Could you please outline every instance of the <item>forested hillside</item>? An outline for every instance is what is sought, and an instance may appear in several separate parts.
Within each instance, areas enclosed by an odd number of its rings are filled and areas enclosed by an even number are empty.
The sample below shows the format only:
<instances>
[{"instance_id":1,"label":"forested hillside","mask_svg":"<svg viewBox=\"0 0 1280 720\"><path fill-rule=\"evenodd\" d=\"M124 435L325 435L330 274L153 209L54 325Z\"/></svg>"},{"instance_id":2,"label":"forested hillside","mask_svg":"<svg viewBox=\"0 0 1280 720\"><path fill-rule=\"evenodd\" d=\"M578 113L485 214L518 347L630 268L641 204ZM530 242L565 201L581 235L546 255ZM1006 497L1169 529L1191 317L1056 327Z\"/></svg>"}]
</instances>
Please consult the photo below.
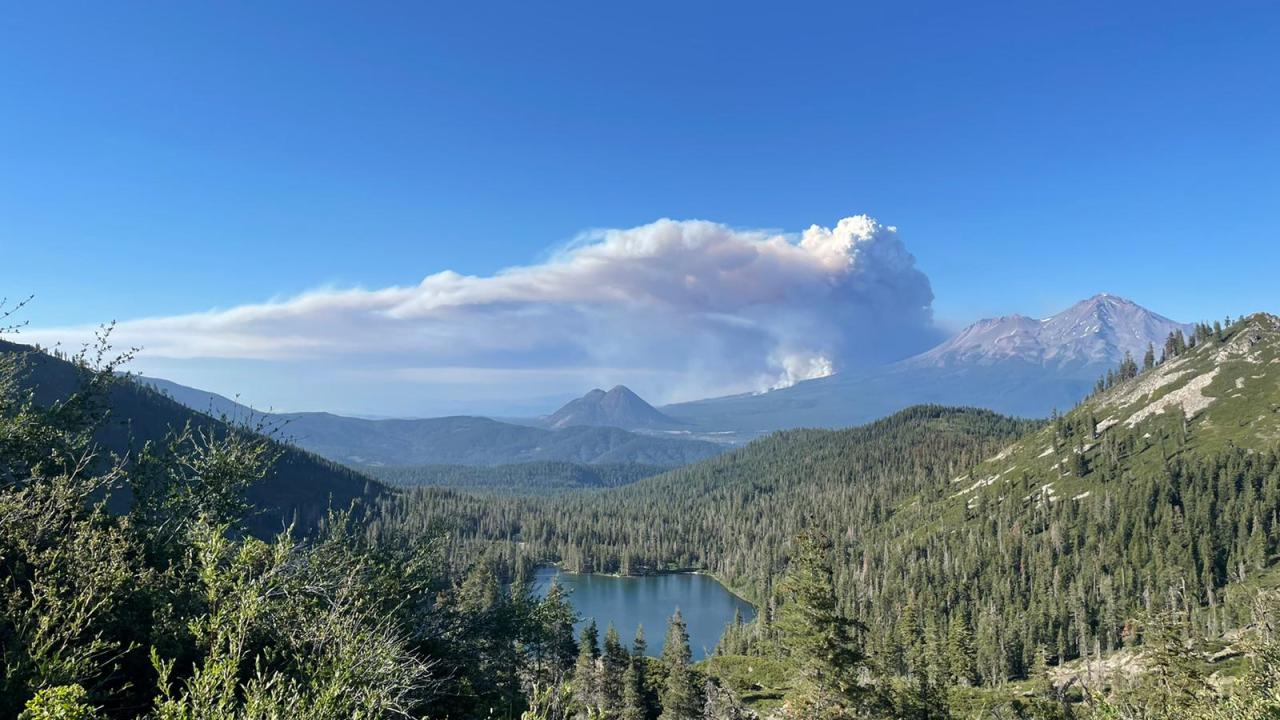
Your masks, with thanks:
<instances>
[{"instance_id":1,"label":"forested hillside","mask_svg":"<svg viewBox=\"0 0 1280 720\"><path fill-rule=\"evenodd\" d=\"M360 473L284 443L271 442L271 451L275 458L262 482L252 484L246 491L252 509L251 526L261 533L272 534L295 520L314 525L331 507L344 508L357 498L370 498L383 492L383 487ZM191 410L147 386L125 378L104 387L102 394L93 396L104 416L94 426L94 440L101 452L136 458L147 444L162 445L172 440L172 434L225 437L230 427L222 421ZM0 340L0 357L12 364L12 379L19 391L31 392L34 403L48 408L71 397L83 384L86 373L75 358L55 356L26 346ZM128 508L130 487L103 488L112 494L111 507L118 510ZM99 350L98 362L107 361Z\"/></svg>"},{"instance_id":2,"label":"forested hillside","mask_svg":"<svg viewBox=\"0 0 1280 720\"><path fill-rule=\"evenodd\" d=\"M328 512L308 533L298 526L264 541L245 534L253 509L243 500L273 481L272 466L288 450L246 429L204 426L196 433L177 428L128 458L109 455L101 443L124 398L152 404L155 397L116 375L114 363L99 356L73 359L71 384L51 403L38 402L17 354L0 355L0 718L30 720L174 720L518 717L537 688L554 686L566 677L576 653L572 610L561 595L538 600L524 581L530 568L496 552L463 562L435 526L395 526L340 511ZM105 488L128 488L128 505L110 513L99 498Z\"/></svg>"},{"instance_id":3,"label":"forested hillside","mask_svg":"<svg viewBox=\"0 0 1280 720\"><path fill-rule=\"evenodd\" d=\"M1147 647L1167 628L1188 640L1193 658L1230 645L1231 632L1256 620L1254 591L1273 584L1280 502L1280 319L1260 314L1226 327L1199 326L1189 339L1178 333L1139 362L1128 358L1082 405L1040 426L979 411L921 407L853 431L787 431L717 458L603 494L555 499L475 503L464 497L421 493L400 501L406 514L442 512L458 519L460 537L520 540L531 552L574 569L634 573L680 568L707 569L758 602L769 604L793 550L789 539L808 527L832 538L834 592L840 610L871 629L867 649L880 667L906 678L925 674L942 684L994 686L1066 672L1080 660L1096 664L1122 650ZM768 638L767 626L738 633L738 649L753 647L748 637ZM1109 674L1094 691L1118 688L1125 680Z\"/></svg>"},{"instance_id":4,"label":"forested hillside","mask_svg":"<svg viewBox=\"0 0 1280 720\"><path fill-rule=\"evenodd\" d=\"M529 499L475 503L459 496L448 496L465 506L443 511L452 517L473 518L483 538L516 536L576 571L639 573L684 568L709 569L755 598L765 597L768 583L785 558L785 541L810 525L850 529L889 520L900 500L931 486L932 478L964 471L1035 424L1006 418L986 411L921 406L865 427L842 431L804 430L783 432L707 461L603 494L564 497L549 501ZM421 493L419 501L433 507L441 502L435 493Z\"/></svg>"},{"instance_id":5,"label":"forested hillside","mask_svg":"<svg viewBox=\"0 0 1280 720\"><path fill-rule=\"evenodd\" d=\"M404 487L425 486L460 489L473 492L526 495L618 487L665 472L668 468L660 466L636 464L590 464L547 461L493 466L433 465L402 467L369 466L364 470L370 475L391 485Z\"/></svg>"},{"instance_id":6,"label":"forested hillside","mask_svg":"<svg viewBox=\"0 0 1280 720\"><path fill-rule=\"evenodd\" d=\"M1086 403L1046 422L1013 420L982 410L918 406L862 428L783 432L711 460L611 489L537 496L461 493L436 487L380 494L361 512L328 511L320 522L263 541L247 535L254 487L268 483L273 461L290 451L244 427L174 428L128 457L105 452L121 394L140 391L99 356L60 361L71 374L55 399L40 399L20 353L0 357L0 717L39 720L356 717L686 720L909 718L1272 718L1280 711L1280 645L1276 641L1277 517L1280 513L1280 319L1260 314L1225 328L1204 326L1110 372ZM715 656L694 666L680 613L671 618L662 659L646 658L640 636L627 647L617 630L588 627L575 639L573 609L558 589L538 600L527 583L534 562L553 560L578 570L636 573L695 568L712 572L759 603L757 621L729 626ZM127 488L127 505L110 512L100 499L105 488Z\"/></svg>"}]
</instances>

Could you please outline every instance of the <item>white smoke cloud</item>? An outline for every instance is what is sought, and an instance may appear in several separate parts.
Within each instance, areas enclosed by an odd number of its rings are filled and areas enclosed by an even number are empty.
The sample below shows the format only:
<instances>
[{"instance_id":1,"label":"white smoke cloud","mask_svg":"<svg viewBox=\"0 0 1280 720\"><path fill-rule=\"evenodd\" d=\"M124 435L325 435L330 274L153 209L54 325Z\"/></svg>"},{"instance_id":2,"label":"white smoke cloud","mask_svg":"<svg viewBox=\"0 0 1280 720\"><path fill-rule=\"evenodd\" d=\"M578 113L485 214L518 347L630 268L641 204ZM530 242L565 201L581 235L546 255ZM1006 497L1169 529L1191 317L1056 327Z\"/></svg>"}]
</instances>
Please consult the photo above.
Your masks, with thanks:
<instances>
[{"instance_id":1,"label":"white smoke cloud","mask_svg":"<svg viewBox=\"0 0 1280 720\"><path fill-rule=\"evenodd\" d=\"M806 355L786 354L777 359L776 364L782 368L782 374L769 389L774 390L786 388L802 381L824 377L831 375L835 372L833 360L823 355Z\"/></svg>"},{"instance_id":2,"label":"white smoke cloud","mask_svg":"<svg viewBox=\"0 0 1280 720\"><path fill-rule=\"evenodd\" d=\"M778 387L843 369L883 363L922 349L938 338L931 311L932 287L892 228L863 215L841 219L832 229L815 225L797 236L754 230L740 230L712 222L661 220L641 227L590 232L539 264L510 268L489 276L465 276L448 270L428 276L417 285L373 289L321 289L283 300L193 314L128 320L117 325L116 342L144 348L141 359L261 361L292 365L311 363L370 372L382 369L405 377L434 368L517 369L581 368L583 377L600 377L599 368L628 368L649 378L663 378L662 387L648 387L658 400ZM32 329L25 338L45 344L82 342L90 327Z\"/></svg>"}]
</instances>

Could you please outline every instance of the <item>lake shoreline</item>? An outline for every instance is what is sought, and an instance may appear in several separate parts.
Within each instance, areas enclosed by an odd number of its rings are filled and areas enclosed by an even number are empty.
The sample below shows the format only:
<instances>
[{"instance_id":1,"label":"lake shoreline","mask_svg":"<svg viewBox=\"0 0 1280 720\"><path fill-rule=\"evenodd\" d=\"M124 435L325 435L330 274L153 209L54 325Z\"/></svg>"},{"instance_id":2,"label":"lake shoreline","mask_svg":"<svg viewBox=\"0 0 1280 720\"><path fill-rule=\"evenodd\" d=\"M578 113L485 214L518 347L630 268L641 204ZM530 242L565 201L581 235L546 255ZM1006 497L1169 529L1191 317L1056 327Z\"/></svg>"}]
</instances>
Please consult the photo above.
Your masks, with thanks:
<instances>
[{"instance_id":1,"label":"lake shoreline","mask_svg":"<svg viewBox=\"0 0 1280 720\"><path fill-rule=\"evenodd\" d=\"M727 628L738 618L746 623L758 616L760 611L755 605L731 590L711 573L696 569L674 569L636 574L573 572L559 563L540 563L534 575L534 591L543 598L554 582L563 588L579 619L575 623L580 632L584 621L593 620L601 627L612 625L625 633L640 625L652 631L668 627L672 614L678 609L683 615L691 648L696 659L701 660L712 655ZM649 655L660 657L662 640L650 643Z\"/></svg>"},{"instance_id":2,"label":"lake shoreline","mask_svg":"<svg viewBox=\"0 0 1280 720\"><path fill-rule=\"evenodd\" d=\"M637 574L626 574L614 572L589 572L573 571L563 567L561 562L543 562L536 565L540 567L551 567L562 573L581 575L591 575L623 579L628 578L638 578L674 575L694 575L706 577L715 581L730 594L752 607L755 612L760 612L760 606L755 602L728 584L725 580L714 573L705 570L693 568L685 569L658 570Z\"/></svg>"}]
</instances>

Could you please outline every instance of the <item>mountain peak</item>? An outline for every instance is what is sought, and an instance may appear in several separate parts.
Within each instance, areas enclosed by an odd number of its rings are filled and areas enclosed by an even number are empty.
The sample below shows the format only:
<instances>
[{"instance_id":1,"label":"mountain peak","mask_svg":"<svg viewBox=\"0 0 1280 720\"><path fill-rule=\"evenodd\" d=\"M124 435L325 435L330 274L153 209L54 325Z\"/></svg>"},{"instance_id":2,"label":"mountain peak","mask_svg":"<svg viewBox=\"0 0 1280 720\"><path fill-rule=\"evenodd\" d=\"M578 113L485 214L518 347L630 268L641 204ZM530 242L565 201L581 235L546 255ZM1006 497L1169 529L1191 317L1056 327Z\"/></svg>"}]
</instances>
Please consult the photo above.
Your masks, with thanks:
<instances>
[{"instance_id":1,"label":"mountain peak","mask_svg":"<svg viewBox=\"0 0 1280 720\"><path fill-rule=\"evenodd\" d=\"M1243 318L1247 326L1265 330L1273 331L1280 330L1280 316L1264 312L1258 312Z\"/></svg>"},{"instance_id":2,"label":"mountain peak","mask_svg":"<svg viewBox=\"0 0 1280 720\"><path fill-rule=\"evenodd\" d=\"M1190 332L1192 328L1151 311L1126 298L1106 293L1099 293L1049 317L1037 321L1021 314L980 320L936 348L904 362L911 364L942 367L960 365L991 365L1011 360L1056 367L1112 366L1119 363L1127 353L1140 358L1149 343L1159 347L1170 333L1176 331Z\"/></svg>"},{"instance_id":3,"label":"mountain peak","mask_svg":"<svg viewBox=\"0 0 1280 720\"><path fill-rule=\"evenodd\" d=\"M653 429L679 427L681 423L663 414L623 385L617 385L606 392L597 388L570 402L545 419L548 426L555 428L562 428L579 425L619 427L626 429L646 428Z\"/></svg>"},{"instance_id":4,"label":"mountain peak","mask_svg":"<svg viewBox=\"0 0 1280 720\"><path fill-rule=\"evenodd\" d=\"M1058 314L1045 319L1046 321L1060 316L1077 316L1086 314L1104 318L1115 314L1136 313L1147 313L1155 315L1136 303L1126 298L1106 293L1100 293L1076 303Z\"/></svg>"}]
</instances>

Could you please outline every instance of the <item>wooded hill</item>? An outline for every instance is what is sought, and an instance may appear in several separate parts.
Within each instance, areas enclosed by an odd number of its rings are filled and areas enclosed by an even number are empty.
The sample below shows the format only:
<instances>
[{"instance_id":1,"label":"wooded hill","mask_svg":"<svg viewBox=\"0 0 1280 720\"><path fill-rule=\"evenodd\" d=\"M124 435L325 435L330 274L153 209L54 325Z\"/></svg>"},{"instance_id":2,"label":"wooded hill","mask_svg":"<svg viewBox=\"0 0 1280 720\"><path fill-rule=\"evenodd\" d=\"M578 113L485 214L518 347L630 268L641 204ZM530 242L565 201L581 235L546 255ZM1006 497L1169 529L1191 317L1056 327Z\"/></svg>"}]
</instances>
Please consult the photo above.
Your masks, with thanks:
<instances>
[{"instance_id":1,"label":"wooded hill","mask_svg":"<svg viewBox=\"0 0 1280 720\"><path fill-rule=\"evenodd\" d=\"M427 486L465 490L469 492L526 495L619 487L667 471L666 467L631 463L619 464L592 464L546 461L493 466L433 465L402 467L369 466L365 469L368 474L391 485L401 487Z\"/></svg>"},{"instance_id":2,"label":"wooded hill","mask_svg":"<svg viewBox=\"0 0 1280 720\"><path fill-rule=\"evenodd\" d=\"M126 457L107 459L94 438L110 441L130 397L163 409L100 361L13 368L14 353L0 357L0 715L28 719L363 717L686 720L1002 717L1214 720L1275 717L1280 691L1274 605L1249 606L1255 589L1273 584L1280 471L1275 451L1280 319L1257 315L1228 328L1199 326L1191 340L1171 336L1162 362L1125 360L1083 405L1046 423L1017 421L982 410L917 407L859 429L784 432L719 458L614 489L543 497L483 496L434 488L376 495L371 513L331 513L311 532L262 542L243 533L241 490L263 480L282 448L242 429L209 425L201 433L179 429ZM560 592L538 600L528 584L532 561L551 558L581 569L639 572L690 567L712 570L761 604L757 622L729 627L715 657L693 668L680 615L671 618L662 661L645 658L637 641L629 654L615 630L572 637L573 612ZM1205 682L1206 651L1255 657L1237 684ZM1082 657L1101 667L1127 652L1135 677L1087 673L1069 696L1059 689ZM134 490L127 513L107 513L92 497L104 486ZM70 370L70 393L33 403L24 389L56 390L49 368Z\"/></svg>"},{"instance_id":3,"label":"wooded hill","mask_svg":"<svg viewBox=\"0 0 1280 720\"><path fill-rule=\"evenodd\" d=\"M840 608L875 631L869 648L882 664L905 675L933 672L952 682L994 685L1029 676L1039 657L1052 666L1142 643L1146 618L1174 612L1198 638L1213 639L1249 620L1248 592L1268 580L1277 547L1277 515L1280 511L1280 319L1257 314L1226 327L1199 326L1190 339L1179 334L1140 363L1130 358L1080 406L1044 424L1011 420L985 411L920 407L852 431L786 431L726 455L608 492L549 500L522 499L477 503L461 496L423 492L406 497L400 512L457 517L459 538L519 539L531 553L574 569L634 573L676 568L706 569L766 606L788 558L790 537L805 527L816 527L834 540L834 577Z\"/></svg>"},{"instance_id":4,"label":"wooded hill","mask_svg":"<svg viewBox=\"0 0 1280 720\"><path fill-rule=\"evenodd\" d=\"M255 483L247 489L247 498L254 510L248 524L259 534L276 533L295 520L309 526L324 516L330 507L346 509L354 499L371 499L386 492L383 485L353 470L287 444L272 441L271 454L276 458L262 482ZM171 441L170 435L188 429L194 434L207 433L220 437L227 435L227 423L186 407L147 386L125 378L106 389L102 399L106 418L95 426L94 441L100 452L111 452L123 457L135 457L147 443L162 444ZM70 397L83 383L87 372L69 358L43 352L29 346L0 340L0 356L16 360L16 381L19 391L32 393L36 403L47 408ZM131 504L128 487L114 487L109 507L121 513Z\"/></svg>"}]
</instances>

